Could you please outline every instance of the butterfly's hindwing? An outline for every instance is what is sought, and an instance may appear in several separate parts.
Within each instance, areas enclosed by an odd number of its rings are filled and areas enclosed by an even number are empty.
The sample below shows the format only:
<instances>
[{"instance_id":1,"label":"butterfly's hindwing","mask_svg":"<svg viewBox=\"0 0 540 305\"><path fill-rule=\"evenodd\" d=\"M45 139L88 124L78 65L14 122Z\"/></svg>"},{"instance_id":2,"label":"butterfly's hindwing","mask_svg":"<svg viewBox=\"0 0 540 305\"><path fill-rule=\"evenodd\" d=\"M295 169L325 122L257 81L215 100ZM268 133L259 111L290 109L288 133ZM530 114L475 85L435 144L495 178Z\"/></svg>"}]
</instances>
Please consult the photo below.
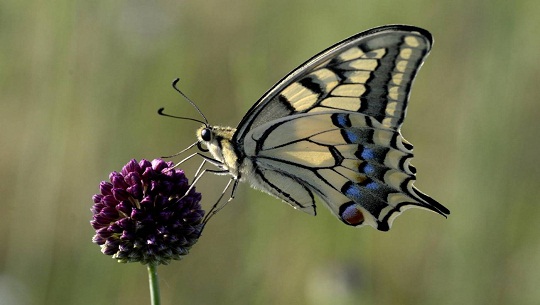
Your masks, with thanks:
<instances>
[{"instance_id":1,"label":"butterfly's hindwing","mask_svg":"<svg viewBox=\"0 0 540 305\"><path fill-rule=\"evenodd\" d=\"M274 170L268 167L264 168L260 167L252 178L250 176L250 181L255 188L258 188L288 203L293 207L312 215L316 215L316 211L315 200L312 192L292 176L288 173L281 170Z\"/></svg>"},{"instance_id":2,"label":"butterfly's hindwing","mask_svg":"<svg viewBox=\"0 0 540 305\"><path fill-rule=\"evenodd\" d=\"M246 141L245 152L247 158L253 160L256 168L270 169L294 178L300 184L307 186L324 200L335 215L341 217L340 206L352 202L356 203L355 207L365 215L372 215L375 219L364 218L370 224L382 230L389 224L382 220L389 219L392 213L401 211L403 201L421 207L429 207L417 193L412 184L416 170L410 164L412 146L406 142L397 131L387 128L380 123L372 122L371 118L360 113L344 112L322 112L295 115L270 122L256 128L246 136L253 141Z\"/></svg>"}]
</instances>

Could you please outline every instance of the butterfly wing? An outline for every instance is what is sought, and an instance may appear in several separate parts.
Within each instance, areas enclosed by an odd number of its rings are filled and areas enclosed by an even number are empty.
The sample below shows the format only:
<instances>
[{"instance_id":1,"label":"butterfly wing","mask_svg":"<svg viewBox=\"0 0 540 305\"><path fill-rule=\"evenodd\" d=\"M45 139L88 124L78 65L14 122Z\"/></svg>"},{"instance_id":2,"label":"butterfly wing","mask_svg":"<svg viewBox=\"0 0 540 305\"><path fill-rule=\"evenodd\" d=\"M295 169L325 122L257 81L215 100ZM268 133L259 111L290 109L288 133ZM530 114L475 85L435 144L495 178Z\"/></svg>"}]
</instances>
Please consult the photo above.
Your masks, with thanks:
<instances>
[{"instance_id":1,"label":"butterfly wing","mask_svg":"<svg viewBox=\"0 0 540 305\"><path fill-rule=\"evenodd\" d=\"M412 145L403 139L400 133L400 127L404 119L411 85L416 74L431 47L432 39L430 33L417 27L396 25L379 27L353 36L318 54L285 77L272 88L251 108L238 127L232 139L237 146L240 163L249 164L247 174L254 185L305 211L315 214L314 192L322 199L334 214L347 224L357 226L367 224L384 231L389 229L394 218L404 210L413 206L426 208L444 215L450 213L447 209L414 187L415 169L410 163L412 156Z\"/></svg>"}]
</instances>

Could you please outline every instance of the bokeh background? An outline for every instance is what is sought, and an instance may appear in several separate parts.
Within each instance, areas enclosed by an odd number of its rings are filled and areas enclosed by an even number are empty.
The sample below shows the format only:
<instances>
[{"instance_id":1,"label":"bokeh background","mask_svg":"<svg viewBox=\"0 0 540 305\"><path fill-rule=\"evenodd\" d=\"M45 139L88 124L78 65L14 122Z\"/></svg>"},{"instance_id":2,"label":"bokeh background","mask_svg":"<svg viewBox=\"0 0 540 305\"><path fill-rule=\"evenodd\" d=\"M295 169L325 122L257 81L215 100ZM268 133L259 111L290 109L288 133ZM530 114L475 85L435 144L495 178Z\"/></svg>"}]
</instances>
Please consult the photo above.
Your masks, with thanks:
<instances>
[{"instance_id":1,"label":"bokeh background","mask_svg":"<svg viewBox=\"0 0 540 305\"><path fill-rule=\"evenodd\" d=\"M540 118L540 66L538 55L540 48L540 4L530 0L502 1L463 0L447 1L410 0L292 1L275 0L229 1L29 1L5 0L0 2L0 194L0 304L149 304L146 269L140 264L121 264L101 254L98 246L91 243L91 197L111 170L119 170L130 158L149 159L175 153L194 141L195 123L159 117L155 111L162 106L170 113L198 118L197 114L169 85L178 76L182 90L196 102L213 124L236 126L247 109L276 81L312 55L346 37L375 26L400 22L430 29L435 38L434 48L415 83L403 135L415 145L418 186L453 211L448 219L420 210L410 210L396 220L390 233L344 226L322 207L316 218L297 212L277 200L242 185L236 198L210 222L202 238L185 259L159 269L164 304L540 304L540 169L538 165ZM208 176L198 186L207 207L215 200L228 179ZM199 162L192 162L182 167L193 174Z\"/></svg>"}]
</instances>

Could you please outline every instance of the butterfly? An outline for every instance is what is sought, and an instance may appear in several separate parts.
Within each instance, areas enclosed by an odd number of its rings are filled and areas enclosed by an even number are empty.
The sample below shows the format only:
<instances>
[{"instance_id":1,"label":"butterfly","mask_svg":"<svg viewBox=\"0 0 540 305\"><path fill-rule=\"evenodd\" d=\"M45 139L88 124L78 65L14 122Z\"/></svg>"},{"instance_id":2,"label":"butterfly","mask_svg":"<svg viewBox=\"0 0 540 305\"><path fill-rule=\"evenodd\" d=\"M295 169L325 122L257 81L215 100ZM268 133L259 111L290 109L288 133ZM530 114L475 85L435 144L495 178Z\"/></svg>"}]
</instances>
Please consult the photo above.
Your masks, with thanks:
<instances>
[{"instance_id":1,"label":"butterfly","mask_svg":"<svg viewBox=\"0 0 540 305\"><path fill-rule=\"evenodd\" d=\"M261 190L308 214L316 215L315 196L319 197L328 209L345 224L357 227L368 225L382 231L389 230L394 219L403 211L412 207L427 209L445 216L450 213L447 208L414 187L416 168L410 164L413 146L402 137L400 129L405 117L411 86L415 76L429 52L433 42L431 34L426 30L417 27L404 25L387 25L368 30L341 41L316 55L292 71L269 90L252 106L236 128L215 126L210 125L200 110L190 101L204 118L203 126L197 130L197 144L201 150L210 152L211 158L201 153L205 160L220 168L213 173L232 175L233 193L239 181L248 182L253 188Z\"/></svg>"}]
</instances>

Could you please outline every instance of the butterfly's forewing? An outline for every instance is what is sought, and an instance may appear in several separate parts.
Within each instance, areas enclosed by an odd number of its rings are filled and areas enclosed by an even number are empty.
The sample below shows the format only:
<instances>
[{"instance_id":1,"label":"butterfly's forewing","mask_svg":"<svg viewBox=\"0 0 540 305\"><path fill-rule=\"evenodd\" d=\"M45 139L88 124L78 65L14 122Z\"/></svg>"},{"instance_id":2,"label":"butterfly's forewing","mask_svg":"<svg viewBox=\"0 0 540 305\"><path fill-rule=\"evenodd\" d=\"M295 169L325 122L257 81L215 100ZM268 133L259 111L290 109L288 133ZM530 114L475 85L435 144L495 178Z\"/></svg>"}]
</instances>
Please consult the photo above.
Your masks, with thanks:
<instances>
[{"instance_id":1,"label":"butterfly's forewing","mask_svg":"<svg viewBox=\"0 0 540 305\"><path fill-rule=\"evenodd\" d=\"M316 55L286 76L264 94L257 103L253 105L241 122L235 135L236 141L241 142L249 130L269 121L297 113L304 113L320 106L320 102L333 95L359 97L355 100L349 99L348 110L358 111L379 119L387 117L386 110L391 111L395 108L396 113L390 115L394 117L401 117L388 124L397 129L401 124L407 104L409 90L413 80L425 57L431 49L432 37L428 31L413 26L395 25L376 28L355 35L339 43ZM334 94L329 93L336 88ZM325 103L331 103L330 99Z\"/></svg>"},{"instance_id":2,"label":"butterfly's forewing","mask_svg":"<svg viewBox=\"0 0 540 305\"><path fill-rule=\"evenodd\" d=\"M314 193L321 197L333 213L347 224L357 226L367 224L382 230L388 230L394 218L407 208L414 206L426 208L444 215L450 213L447 209L414 187L415 169L410 163L413 147L400 136L400 128L405 115L410 88L415 75L432 45L431 35L425 30L409 26L386 26L360 33L341 42L315 56L276 84L250 110L240 124L233 138L241 163L249 164L245 174L252 183L296 207L315 214Z\"/></svg>"}]
</instances>

